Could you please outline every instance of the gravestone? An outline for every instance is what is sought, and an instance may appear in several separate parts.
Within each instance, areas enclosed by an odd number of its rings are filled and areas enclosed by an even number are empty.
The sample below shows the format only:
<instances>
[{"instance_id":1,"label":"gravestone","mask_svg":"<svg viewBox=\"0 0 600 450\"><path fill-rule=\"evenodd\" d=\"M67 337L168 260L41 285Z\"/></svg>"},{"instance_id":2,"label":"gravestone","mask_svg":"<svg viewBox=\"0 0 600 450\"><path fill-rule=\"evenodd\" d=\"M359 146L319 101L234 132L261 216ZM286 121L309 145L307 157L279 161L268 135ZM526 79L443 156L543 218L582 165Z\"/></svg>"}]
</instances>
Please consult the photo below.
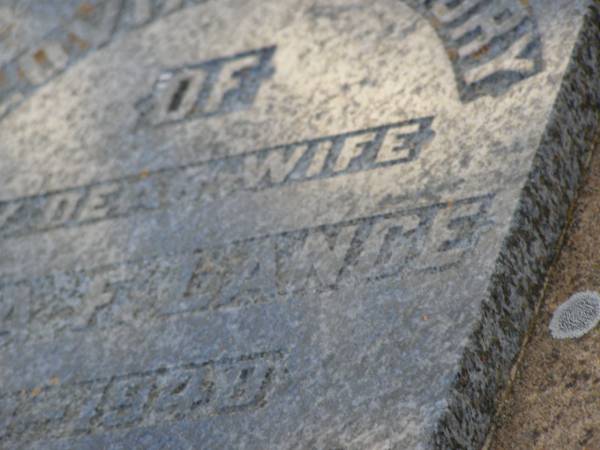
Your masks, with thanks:
<instances>
[{"instance_id":1,"label":"gravestone","mask_svg":"<svg viewBox=\"0 0 600 450\"><path fill-rule=\"evenodd\" d=\"M54 1L0 3L0 381L0 446L8 448L383 449L479 447L485 437L498 391L503 386L532 313L596 133L599 25L597 5L575 0L434 0L350 2L338 0L142 0Z\"/></svg>"}]
</instances>

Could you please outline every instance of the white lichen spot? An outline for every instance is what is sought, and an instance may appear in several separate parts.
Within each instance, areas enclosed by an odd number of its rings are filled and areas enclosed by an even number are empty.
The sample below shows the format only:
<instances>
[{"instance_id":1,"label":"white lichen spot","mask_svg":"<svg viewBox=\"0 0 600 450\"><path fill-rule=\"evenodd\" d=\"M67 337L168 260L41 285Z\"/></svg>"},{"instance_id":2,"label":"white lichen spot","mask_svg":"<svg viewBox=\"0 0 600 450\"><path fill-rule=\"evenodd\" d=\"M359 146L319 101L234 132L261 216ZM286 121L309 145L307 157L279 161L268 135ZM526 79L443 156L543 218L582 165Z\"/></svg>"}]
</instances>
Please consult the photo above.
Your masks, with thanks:
<instances>
[{"instance_id":1,"label":"white lichen spot","mask_svg":"<svg viewBox=\"0 0 600 450\"><path fill-rule=\"evenodd\" d=\"M557 339L573 338L577 338L582 336L594 328L600 320L600 295L595 292L581 292L573 295L565 302L557 308L550 323L550 331L552 336Z\"/></svg>"}]
</instances>

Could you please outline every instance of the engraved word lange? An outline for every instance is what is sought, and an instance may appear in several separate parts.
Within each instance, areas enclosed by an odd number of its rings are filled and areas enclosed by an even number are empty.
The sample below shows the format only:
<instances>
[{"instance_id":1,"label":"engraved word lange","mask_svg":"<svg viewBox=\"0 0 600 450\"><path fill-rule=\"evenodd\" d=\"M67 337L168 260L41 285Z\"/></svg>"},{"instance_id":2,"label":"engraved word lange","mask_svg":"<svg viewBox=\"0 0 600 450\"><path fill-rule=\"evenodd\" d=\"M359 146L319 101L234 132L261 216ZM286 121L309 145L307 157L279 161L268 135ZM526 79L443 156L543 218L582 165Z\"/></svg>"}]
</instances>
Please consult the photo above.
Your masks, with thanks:
<instances>
[{"instance_id":1,"label":"engraved word lange","mask_svg":"<svg viewBox=\"0 0 600 450\"><path fill-rule=\"evenodd\" d=\"M120 263L73 272L58 272L38 278L0 283L0 345L32 339L53 339L69 331L79 332L96 328L109 328L122 324L149 323L160 318L279 302L295 301L302 294L314 298L317 293L395 277L406 272L438 273L456 266L476 248L480 237L489 230L494 221L490 211L495 194L491 193L408 209L397 209L386 213L255 237L228 243L197 248L190 253Z\"/></svg>"}]
</instances>

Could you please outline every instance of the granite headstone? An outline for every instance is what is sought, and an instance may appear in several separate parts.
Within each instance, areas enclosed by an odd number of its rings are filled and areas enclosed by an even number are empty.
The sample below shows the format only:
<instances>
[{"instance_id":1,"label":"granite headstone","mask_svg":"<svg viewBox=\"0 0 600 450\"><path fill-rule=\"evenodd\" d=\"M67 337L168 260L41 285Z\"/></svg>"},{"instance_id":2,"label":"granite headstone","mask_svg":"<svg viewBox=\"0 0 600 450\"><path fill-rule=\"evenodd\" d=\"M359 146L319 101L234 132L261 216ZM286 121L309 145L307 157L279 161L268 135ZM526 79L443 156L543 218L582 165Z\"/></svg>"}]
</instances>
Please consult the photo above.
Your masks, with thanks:
<instances>
[{"instance_id":1,"label":"granite headstone","mask_svg":"<svg viewBox=\"0 0 600 450\"><path fill-rule=\"evenodd\" d=\"M483 443L494 407L529 321L597 131L599 15L597 3L580 0L295 0L83 0L4 1L0 3L0 442L2 448L346 449L475 448Z\"/></svg>"}]
</instances>

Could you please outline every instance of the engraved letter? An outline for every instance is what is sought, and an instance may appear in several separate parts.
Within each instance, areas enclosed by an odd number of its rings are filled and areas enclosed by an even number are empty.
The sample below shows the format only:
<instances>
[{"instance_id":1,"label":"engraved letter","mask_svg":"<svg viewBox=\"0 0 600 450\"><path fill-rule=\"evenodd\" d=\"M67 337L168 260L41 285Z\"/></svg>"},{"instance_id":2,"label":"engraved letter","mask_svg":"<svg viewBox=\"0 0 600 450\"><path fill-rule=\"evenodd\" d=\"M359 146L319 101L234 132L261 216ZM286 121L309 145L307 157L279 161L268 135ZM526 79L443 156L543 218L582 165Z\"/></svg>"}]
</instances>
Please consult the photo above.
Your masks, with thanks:
<instances>
[{"instance_id":1,"label":"engraved letter","mask_svg":"<svg viewBox=\"0 0 600 450\"><path fill-rule=\"evenodd\" d=\"M241 261L227 271L231 279L224 285L219 294L219 303L225 306L243 302L244 304L260 302L269 299L275 292L276 266L274 242L271 238L260 241L251 241L239 246L233 261Z\"/></svg>"},{"instance_id":2,"label":"engraved letter","mask_svg":"<svg viewBox=\"0 0 600 450\"><path fill-rule=\"evenodd\" d=\"M268 177L267 184L277 184L282 183L293 170L300 159L306 150L306 146L300 145L290 147L280 148L266 151L265 154L257 153L249 154L244 157L244 180L246 188L253 188L257 187Z\"/></svg>"},{"instance_id":3,"label":"engraved letter","mask_svg":"<svg viewBox=\"0 0 600 450\"><path fill-rule=\"evenodd\" d=\"M488 218L487 213L491 202L492 196L479 196L448 203L435 217L424 249L419 260L419 268L442 268L459 262L464 254L476 245L480 236L487 228L491 222Z\"/></svg>"},{"instance_id":4,"label":"engraved letter","mask_svg":"<svg viewBox=\"0 0 600 450\"><path fill-rule=\"evenodd\" d=\"M214 370L211 364L202 367L171 372L159 377L157 381L157 385L158 395L153 406L154 410L166 419L173 414L178 414L184 417L193 411L197 413L206 408L212 397L214 386Z\"/></svg>"},{"instance_id":5,"label":"engraved letter","mask_svg":"<svg viewBox=\"0 0 600 450\"><path fill-rule=\"evenodd\" d=\"M310 147L312 147L313 155L309 166L305 174L305 178L310 178L318 175L322 172L325 167L326 160L331 150L332 143L331 139L326 141L322 141L315 143Z\"/></svg>"},{"instance_id":6,"label":"engraved letter","mask_svg":"<svg viewBox=\"0 0 600 450\"><path fill-rule=\"evenodd\" d=\"M373 224L366 240L362 246L362 250L354 270L357 276L366 277L381 275L387 270L400 271L414 253L415 249L410 246L407 235L417 230L421 219L415 214L411 214L379 219Z\"/></svg>"},{"instance_id":7,"label":"engraved letter","mask_svg":"<svg viewBox=\"0 0 600 450\"><path fill-rule=\"evenodd\" d=\"M273 70L269 63L275 48L267 48L245 55L241 55L223 62L222 63L217 82L214 84L203 104L203 113L210 115L239 109L245 106L252 104L262 81L271 77Z\"/></svg>"},{"instance_id":8,"label":"engraved letter","mask_svg":"<svg viewBox=\"0 0 600 450\"><path fill-rule=\"evenodd\" d=\"M300 251L294 254L286 270L291 270L294 277L291 281L297 289L303 286L304 284L314 273L321 284L325 286L334 285L344 265L345 259L357 229L357 225L341 226L334 236L328 236L322 231L310 231L306 237L304 244Z\"/></svg>"},{"instance_id":9,"label":"engraved letter","mask_svg":"<svg viewBox=\"0 0 600 450\"><path fill-rule=\"evenodd\" d=\"M414 156L414 147L408 139L409 136L418 133L420 128L419 123L413 124L405 124L398 129L397 127L393 127L387 130L383 139L383 141L377 153L376 159L376 163L383 163L402 160L406 161L412 159Z\"/></svg>"},{"instance_id":10,"label":"engraved letter","mask_svg":"<svg viewBox=\"0 0 600 450\"><path fill-rule=\"evenodd\" d=\"M110 183L91 186L89 189L88 196L85 201L78 219L82 222L109 218L114 212L115 205L113 204L121 193L121 184L118 182L110 182Z\"/></svg>"},{"instance_id":11,"label":"engraved letter","mask_svg":"<svg viewBox=\"0 0 600 450\"><path fill-rule=\"evenodd\" d=\"M200 92L204 84L207 74L205 71L199 69L195 70L184 69L175 73L169 72L163 73L160 78L155 89L158 93L156 111L151 116L150 120L152 124L157 125L163 123L175 122L183 119L193 112L197 108L197 104Z\"/></svg>"},{"instance_id":12,"label":"engraved letter","mask_svg":"<svg viewBox=\"0 0 600 450\"><path fill-rule=\"evenodd\" d=\"M507 50L499 55L494 59L485 64L473 67L465 70L464 75L465 81L470 84L476 83L495 73L505 72L511 72L524 75L533 73L535 70L535 60L528 58L522 58L522 53L532 41L532 38L528 33L513 42Z\"/></svg>"},{"instance_id":13,"label":"engraved letter","mask_svg":"<svg viewBox=\"0 0 600 450\"><path fill-rule=\"evenodd\" d=\"M337 172L345 171L351 164L355 160L361 158L369 145L373 145L373 141L375 137L375 132L370 132L364 133L363 131L362 133L346 137L343 141L342 148L334 166L334 171Z\"/></svg>"},{"instance_id":14,"label":"engraved letter","mask_svg":"<svg viewBox=\"0 0 600 450\"><path fill-rule=\"evenodd\" d=\"M260 405L261 400L265 397L267 388L269 387L271 374L274 370L264 359L256 359L253 361L241 361L233 365L219 366L216 367L216 392L215 407L218 413L226 413L245 409Z\"/></svg>"},{"instance_id":15,"label":"engraved letter","mask_svg":"<svg viewBox=\"0 0 600 450\"><path fill-rule=\"evenodd\" d=\"M113 427L132 425L142 420L144 406L147 402L151 387L151 384L146 377L135 376L122 379L116 379L111 382L106 395L102 402L102 425L108 428Z\"/></svg>"},{"instance_id":16,"label":"engraved letter","mask_svg":"<svg viewBox=\"0 0 600 450\"><path fill-rule=\"evenodd\" d=\"M71 190L49 195L45 200L47 202L44 206L44 216L42 221L41 228L45 228L64 225L65 223L74 218L78 203L82 196L84 190L79 189L75 190Z\"/></svg>"}]
</instances>

